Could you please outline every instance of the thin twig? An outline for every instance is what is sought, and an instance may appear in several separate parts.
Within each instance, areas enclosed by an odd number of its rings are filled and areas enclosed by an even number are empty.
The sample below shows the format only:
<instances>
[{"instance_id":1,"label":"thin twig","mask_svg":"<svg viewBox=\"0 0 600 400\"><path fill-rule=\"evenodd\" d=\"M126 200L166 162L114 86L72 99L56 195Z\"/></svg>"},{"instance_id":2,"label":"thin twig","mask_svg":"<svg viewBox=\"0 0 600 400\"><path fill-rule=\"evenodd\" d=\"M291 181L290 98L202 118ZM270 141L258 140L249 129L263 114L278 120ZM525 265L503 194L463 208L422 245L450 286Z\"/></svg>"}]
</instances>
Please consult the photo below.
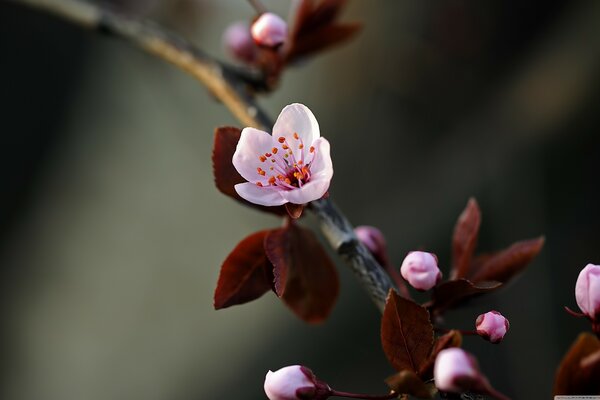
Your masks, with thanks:
<instances>
[{"instance_id":1,"label":"thin twig","mask_svg":"<svg viewBox=\"0 0 600 400\"><path fill-rule=\"evenodd\" d=\"M178 36L150 22L123 16L115 12L91 3L73 0L10 0L16 3L23 4L52 14L89 29L118 36L189 73L207 87L210 92L225 105L241 124L270 131L273 125L272 121L255 102L247 90L247 82L232 68L218 61ZM356 238L351 224L329 199L314 201L311 208L320 220L321 228L333 249L342 257L354 272L378 308L383 311L388 291L394 286L391 280L367 249Z\"/></svg>"}]
</instances>

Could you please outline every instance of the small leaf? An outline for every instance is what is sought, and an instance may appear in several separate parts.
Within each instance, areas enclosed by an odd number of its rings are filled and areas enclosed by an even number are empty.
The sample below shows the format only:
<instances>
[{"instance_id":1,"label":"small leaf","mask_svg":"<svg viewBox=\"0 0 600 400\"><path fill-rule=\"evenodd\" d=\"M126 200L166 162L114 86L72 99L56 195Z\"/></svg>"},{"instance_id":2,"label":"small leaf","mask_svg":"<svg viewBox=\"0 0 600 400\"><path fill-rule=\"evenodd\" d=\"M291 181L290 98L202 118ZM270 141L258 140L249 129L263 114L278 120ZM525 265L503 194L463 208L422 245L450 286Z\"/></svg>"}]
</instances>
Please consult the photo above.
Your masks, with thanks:
<instances>
[{"instance_id":1,"label":"small leaf","mask_svg":"<svg viewBox=\"0 0 600 400\"><path fill-rule=\"evenodd\" d=\"M389 377L385 380L386 384L393 390L398 393L407 394L424 399L430 399L434 397L437 392L437 390L432 383L425 383L413 372L409 370L403 370Z\"/></svg>"},{"instance_id":2,"label":"small leaf","mask_svg":"<svg viewBox=\"0 0 600 400\"><path fill-rule=\"evenodd\" d=\"M271 265L266 256L263 244L265 238L269 231L265 230L252 234L241 241L223 262L214 296L214 309L221 309L234 305L246 303L260 297L272 287L272 278Z\"/></svg>"},{"instance_id":3,"label":"small leaf","mask_svg":"<svg viewBox=\"0 0 600 400\"><path fill-rule=\"evenodd\" d=\"M545 239L543 236L535 239L526 240L515 243L509 247L494 254L485 257L486 258L477 269L473 268L469 279L473 282L490 281L496 281L505 283L523 270L539 253L544 245Z\"/></svg>"},{"instance_id":4,"label":"small leaf","mask_svg":"<svg viewBox=\"0 0 600 400\"><path fill-rule=\"evenodd\" d=\"M440 351L448 348L455 347L461 347L462 343L462 334L457 330L450 330L450 331L441 336L437 338L435 342L431 353L426 364L421 368L419 375L422 378L426 380L433 378L433 370L436 358Z\"/></svg>"},{"instance_id":5,"label":"small leaf","mask_svg":"<svg viewBox=\"0 0 600 400\"><path fill-rule=\"evenodd\" d=\"M301 204L300 205L291 203L286 203L284 206L290 218L294 219L298 219L302 214L303 212L304 206L305 205Z\"/></svg>"},{"instance_id":6,"label":"small leaf","mask_svg":"<svg viewBox=\"0 0 600 400\"><path fill-rule=\"evenodd\" d=\"M344 24L329 25L301 36L290 45L288 53L286 55L286 61L290 62L324 50L328 48L342 43L350 39L362 29L361 23L346 23Z\"/></svg>"},{"instance_id":7,"label":"small leaf","mask_svg":"<svg viewBox=\"0 0 600 400\"><path fill-rule=\"evenodd\" d=\"M454 307L458 304L474 296L490 292L497 289L503 285L499 282L479 282L475 284L468 280L463 279L447 281L433 288L432 303L429 308L438 313L444 310Z\"/></svg>"},{"instance_id":8,"label":"small leaf","mask_svg":"<svg viewBox=\"0 0 600 400\"><path fill-rule=\"evenodd\" d=\"M241 135L241 130L235 127L224 126L216 128L212 156L214 180L218 190L224 194L248 206L279 215L286 215L287 213L283 206L269 207L257 205L249 202L239 196L234 188L235 184L246 182L237 171L232 164L232 159Z\"/></svg>"},{"instance_id":9,"label":"small leaf","mask_svg":"<svg viewBox=\"0 0 600 400\"><path fill-rule=\"evenodd\" d=\"M466 207L459 217L454 229L452 244L452 271L451 275L452 279L462 278L466 277L470 267L472 258L477 242L481 220L481 212L476 200L470 197Z\"/></svg>"},{"instance_id":10,"label":"small leaf","mask_svg":"<svg viewBox=\"0 0 600 400\"><path fill-rule=\"evenodd\" d=\"M282 299L300 318L309 323L321 323L330 315L338 295L339 287L337 272L334 265L318 240L311 231L291 223L285 227L270 232L265 239L265 250L268 257L274 267L275 287L276 292Z\"/></svg>"},{"instance_id":11,"label":"small leaf","mask_svg":"<svg viewBox=\"0 0 600 400\"><path fill-rule=\"evenodd\" d=\"M554 395L600 395L600 381L597 374L598 368L598 364L590 361L589 357L600 351L600 340L592 334L586 332L580 334L566 354L560 364L556 374L554 386ZM589 360L587 366L584 360Z\"/></svg>"},{"instance_id":12,"label":"small leaf","mask_svg":"<svg viewBox=\"0 0 600 400\"><path fill-rule=\"evenodd\" d=\"M434 335L433 327L430 321L428 310L410 300L402 298L392 288L388 295L383 315L381 329L381 339L384 352L389 361L396 370L401 371L407 369L417 374L427 361L433 345Z\"/></svg>"}]
</instances>

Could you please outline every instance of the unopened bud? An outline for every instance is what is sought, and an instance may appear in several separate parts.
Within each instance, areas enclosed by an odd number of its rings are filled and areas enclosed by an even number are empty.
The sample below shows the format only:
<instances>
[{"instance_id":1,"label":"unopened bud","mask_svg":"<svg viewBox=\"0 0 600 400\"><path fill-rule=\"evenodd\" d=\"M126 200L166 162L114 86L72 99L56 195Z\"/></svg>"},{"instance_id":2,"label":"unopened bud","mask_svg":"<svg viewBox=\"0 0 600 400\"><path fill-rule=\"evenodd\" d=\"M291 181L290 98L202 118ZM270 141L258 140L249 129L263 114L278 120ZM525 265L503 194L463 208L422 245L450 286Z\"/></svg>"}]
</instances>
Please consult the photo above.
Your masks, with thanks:
<instances>
[{"instance_id":1,"label":"unopened bud","mask_svg":"<svg viewBox=\"0 0 600 400\"><path fill-rule=\"evenodd\" d=\"M251 35L249 26L244 22L238 21L238 22L231 24L225 31L223 35L223 44L226 49L234 58L247 63L253 62L256 55L256 46Z\"/></svg>"},{"instance_id":2,"label":"unopened bud","mask_svg":"<svg viewBox=\"0 0 600 400\"><path fill-rule=\"evenodd\" d=\"M476 326L477 334L492 343L499 343L507 332L509 328L509 321L500 313L496 311L492 311L479 315L476 320Z\"/></svg>"},{"instance_id":3,"label":"unopened bud","mask_svg":"<svg viewBox=\"0 0 600 400\"><path fill-rule=\"evenodd\" d=\"M264 386L265 393L270 400L322 400L327 398L331 395L331 390L328 385L318 380L309 368L299 365L294 365L282 368L274 372L269 371L266 376Z\"/></svg>"},{"instance_id":4,"label":"unopened bud","mask_svg":"<svg viewBox=\"0 0 600 400\"><path fill-rule=\"evenodd\" d=\"M287 36L287 23L282 18L275 14L267 12L261 15L252 25L251 31L252 37L256 43L262 46L272 47L276 47L282 44L285 40Z\"/></svg>"},{"instance_id":5,"label":"unopened bud","mask_svg":"<svg viewBox=\"0 0 600 400\"><path fill-rule=\"evenodd\" d=\"M354 231L358 239L373 255L382 266L388 263L387 247L385 238L382 232L378 228L371 226L359 226L354 229Z\"/></svg>"},{"instance_id":6,"label":"unopened bud","mask_svg":"<svg viewBox=\"0 0 600 400\"><path fill-rule=\"evenodd\" d=\"M576 282L575 291L575 295L577 303L582 312L594 322L600 322L600 265L588 264L580 273Z\"/></svg>"},{"instance_id":7,"label":"unopened bud","mask_svg":"<svg viewBox=\"0 0 600 400\"><path fill-rule=\"evenodd\" d=\"M440 390L448 392L459 393L470 390L473 382L477 382L480 378L480 375L475 358L460 348L449 348L439 352L435 361L434 370L434 376L435 386Z\"/></svg>"},{"instance_id":8,"label":"unopened bud","mask_svg":"<svg viewBox=\"0 0 600 400\"><path fill-rule=\"evenodd\" d=\"M412 285L416 289L422 291L428 290L435 286L442 278L442 274L438 267L437 257L431 253L419 251L413 251L408 254L404 260L400 269L402 277Z\"/></svg>"}]
</instances>

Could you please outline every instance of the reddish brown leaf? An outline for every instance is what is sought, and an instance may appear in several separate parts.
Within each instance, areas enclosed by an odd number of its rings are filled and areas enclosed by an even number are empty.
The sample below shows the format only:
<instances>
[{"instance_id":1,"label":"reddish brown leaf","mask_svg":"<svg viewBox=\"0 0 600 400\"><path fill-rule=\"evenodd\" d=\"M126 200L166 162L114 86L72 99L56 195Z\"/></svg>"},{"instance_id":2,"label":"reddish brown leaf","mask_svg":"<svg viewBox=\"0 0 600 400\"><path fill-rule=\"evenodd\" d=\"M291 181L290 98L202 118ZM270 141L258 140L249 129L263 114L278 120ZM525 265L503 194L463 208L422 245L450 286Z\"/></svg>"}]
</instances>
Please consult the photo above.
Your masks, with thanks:
<instances>
[{"instance_id":1,"label":"reddish brown leaf","mask_svg":"<svg viewBox=\"0 0 600 400\"><path fill-rule=\"evenodd\" d=\"M505 283L519 273L538 255L542 248L545 240L544 236L539 238L522 241L515 243L509 247L487 257L480 265L477 270L473 269L470 280L474 282L489 281L496 281Z\"/></svg>"},{"instance_id":2,"label":"reddish brown leaf","mask_svg":"<svg viewBox=\"0 0 600 400\"><path fill-rule=\"evenodd\" d=\"M355 35L363 26L359 23L346 23L344 24L328 25L316 30L304 34L292 42L286 55L286 61L291 62L295 60L326 49L327 48L340 44Z\"/></svg>"},{"instance_id":3,"label":"reddish brown leaf","mask_svg":"<svg viewBox=\"0 0 600 400\"><path fill-rule=\"evenodd\" d=\"M383 315L381 329L381 339L384 352L389 361L396 370L401 371L407 369L417 374L425 364L432 349L434 337L433 327L430 321L428 311L423 307L398 295L392 288L388 295Z\"/></svg>"},{"instance_id":4,"label":"reddish brown leaf","mask_svg":"<svg viewBox=\"0 0 600 400\"><path fill-rule=\"evenodd\" d=\"M422 379L427 380L433 378L433 369L435 362L435 360L440 351L448 348L455 347L461 347L462 343L462 336L460 332L456 330L452 330L441 336L436 339L431 353L426 363L420 371L419 375Z\"/></svg>"},{"instance_id":5,"label":"reddish brown leaf","mask_svg":"<svg viewBox=\"0 0 600 400\"><path fill-rule=\"evenodd\" d=\"M272 287L272 278L271 265L266 256L264 249L264 240L269 231L265 230L252 234L241 241L223 262L214 296L214 309L221 309L234 305L246 303L260 297Z\"/></svg>"},{"instance_id":6,"label":"reddish brown leaf","mask_svg":"<svg viewBox=\"0 0 600 400\"><path fill-rule=\"evenodd\" d=\"M447 281L433 288L431 309L438 313L449 308L451 308L464 301L474 296L493 291L499 288L502 284L499 282L480 282L475 284L465 279L459 279L457 280Z\"/></svg>"},{"instance_id":7,"label":"reddish brown leaf","mask_svg":"<svg viewBox=\"0 0 600 400\"><path fill-rule=\"evenodd\" d=\"M470 198L466 207L459 217L454 229L452 244L452 266L451 279L457 279L466 277L470 267L472 258L477 242L479 230L481 222L481 213L477 202L474 198Z\"/></svg>"},{"instance_id":8,"label":"reddish brown leaf","mask_svg":"<svg viewBox=\"0 0 600 400\"><path fill-rule=\"evenodd\" d=\"M337 298L339 287L337 272L334 265L320 243L311 231L300 227L293 222L285 227L270 232L265 239L265 251L274 268L275 284L276 291L287 305L303 320L310 323L319 323L325 320L329 315Z\"/></svg>"},{"instance_id":9,"label":"reddish brown leaf","mask_svg":"<svg viewBox=\"0 0 600 400\"><path fill-rule=\"evenodd\" d=\"M215 183L219 191L226 195L231 197L244 204L261 210L279 215L286 215L287 213L283 206L273 207L267 207L254 204L245 200L238 195L234 188L236 184L246 182L232 165L232 158L241 134L241 130L235 127L229 127L225 126L216 128L212 157L213 165L213 171Z\"/></svg>"},{"instance_id":10,"label":"reddish brown leaf","mask_svg":"<svg viewBox=\"0 0 600 400\"><path fill-rule=\"evenodd\" d=\"M433 383L425 383L413 372L409 370L403 370L389 377L385 380L386 384L393 390L398 393L407 394L424 399L429 399L434 397L437 391Z\"/></svg>"},{"instance_id":11,"label":"reddish brown leaf","mask_svg":"<svg viewBox=\"0 0 600 400\"><path fill-rule=\"evenodd\" d=\"M293 204L291 203L286 203L284 206L289 216L293 219L297 219L302 215L304 207L304 205Z\"/></svg>"},{"instance_id":12,"label":"reddish brown leaf","mask_svg":"<svg viewBox=\"0 0 600 400\"><path fill-rule=\"evenodd\" d=\"M580 334L564 357L559 366L556 374L554 386L554 395L600 395L600 381L597 374L598 369L591 364L581 363L600 350L600 341L597 337L590 333L585 332Z\"/></svg>"}]
</instances>

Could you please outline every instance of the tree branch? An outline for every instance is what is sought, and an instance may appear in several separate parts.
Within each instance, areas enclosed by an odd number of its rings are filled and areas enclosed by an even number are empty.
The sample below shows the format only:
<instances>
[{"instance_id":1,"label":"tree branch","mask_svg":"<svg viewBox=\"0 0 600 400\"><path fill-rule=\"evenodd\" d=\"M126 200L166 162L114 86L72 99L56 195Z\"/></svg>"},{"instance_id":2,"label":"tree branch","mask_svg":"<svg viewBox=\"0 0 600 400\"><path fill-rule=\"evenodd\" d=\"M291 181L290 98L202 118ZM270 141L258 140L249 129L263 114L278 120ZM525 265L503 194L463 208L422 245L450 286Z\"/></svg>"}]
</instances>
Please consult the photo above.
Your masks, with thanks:
<instances>
[{"instance_id":1,"label":"tree branch","mask_svg":"<svg viewBox=\"0 0 600 400\"><path fill-rule=\"evenodd\" d=\"M123 38L150 53L171 63L190 74L202 83L214 96L220 100L243 125L270 131L273 125L271 120L254 101L248 89L245 77L240 75L235 69L216 60L180 37L150 22L126 17L108 9L86 2L74 0L10 0L15 3L22 4L44 11L89 29ZM322 231L332 247L351 268L378 308L383 311L388 291L394 286L391 280L367 249L358 240L349 221L334 205L329 199L312 202L311 209L319 219Z\"/></svg>"}]
</instances>

